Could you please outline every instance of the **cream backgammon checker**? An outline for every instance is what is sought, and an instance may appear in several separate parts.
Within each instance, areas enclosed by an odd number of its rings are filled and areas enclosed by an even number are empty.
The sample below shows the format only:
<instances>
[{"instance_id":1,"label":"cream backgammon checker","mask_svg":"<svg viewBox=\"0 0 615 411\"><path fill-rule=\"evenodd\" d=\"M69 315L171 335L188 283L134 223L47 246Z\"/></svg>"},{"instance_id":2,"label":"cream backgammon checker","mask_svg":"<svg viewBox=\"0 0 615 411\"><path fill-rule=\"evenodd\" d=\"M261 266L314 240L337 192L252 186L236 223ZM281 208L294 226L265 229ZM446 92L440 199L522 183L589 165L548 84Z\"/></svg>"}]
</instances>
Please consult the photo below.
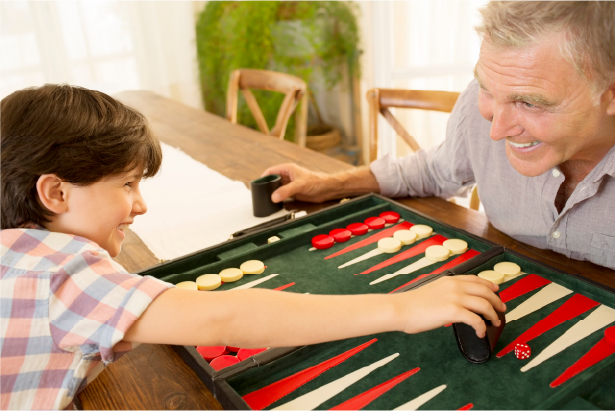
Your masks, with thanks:
<instances>
[{"instance_id":1,"label":"cream backgammon checker","mask_svg":"<svg viewBox=\"0 0 615 411\"><path fill-rule=\"evenodd\" d=\"M197 290L199 289L197 283L192 281L185 281L183 282L177 283L176 286L177 288L191 290Z\"/></svg>"},{"instance_id":2,"label":"cream backgammon checker","mask_svg":"<svg viewBox=\"0 0 615 411\"><path fill-rule=\"evenodd\" d=\"M239 280L244 277L244 273L241 269L237 268L229 268L221 271L219 274L223 282L227 283L230 282L234 282Z\"/></svg>"},{"instance_id":3,"label":"cream backgammon checker","mask_svg":"<svg viewBox=\"0 0 615 411\"><path fill-rule=\"evenodd\" d=\"M399 275L410 274L434 264L448 260L451 256L463 254L468 250L468 245L465 241L457 239L451 239L443 242L443 245L434 245L427 248L425 252L425 257L391 274L387 274L371 282L370 286L393 278Z\"/></svg>"}]
</instances>

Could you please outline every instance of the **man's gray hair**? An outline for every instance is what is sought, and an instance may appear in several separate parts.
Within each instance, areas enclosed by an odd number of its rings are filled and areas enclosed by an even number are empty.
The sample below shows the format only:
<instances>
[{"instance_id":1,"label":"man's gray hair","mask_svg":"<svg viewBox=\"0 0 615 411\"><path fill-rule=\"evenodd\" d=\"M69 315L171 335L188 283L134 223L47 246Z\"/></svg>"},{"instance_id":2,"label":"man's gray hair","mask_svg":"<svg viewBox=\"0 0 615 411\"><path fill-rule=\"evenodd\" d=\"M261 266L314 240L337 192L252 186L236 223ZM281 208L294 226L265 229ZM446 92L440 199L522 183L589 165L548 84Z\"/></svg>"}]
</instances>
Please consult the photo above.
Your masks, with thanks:
<instances>
[{"instance_id":1,"label":"man's gray hair","mask_svg":"<svg viewBox=\"0 0 615 411\"><path fill-rule=\"evenodd\" d=\"M565 37L560 47L564 58L572 64L578 72L588 80L595 92L600 94L615 82L615 2L603 1L492 1L479 10L483 18L483 24L475 28L481 37L495 46L506 47L526 47L537 43L546 36L561 34Z\"/></svg>"}]
</instances>

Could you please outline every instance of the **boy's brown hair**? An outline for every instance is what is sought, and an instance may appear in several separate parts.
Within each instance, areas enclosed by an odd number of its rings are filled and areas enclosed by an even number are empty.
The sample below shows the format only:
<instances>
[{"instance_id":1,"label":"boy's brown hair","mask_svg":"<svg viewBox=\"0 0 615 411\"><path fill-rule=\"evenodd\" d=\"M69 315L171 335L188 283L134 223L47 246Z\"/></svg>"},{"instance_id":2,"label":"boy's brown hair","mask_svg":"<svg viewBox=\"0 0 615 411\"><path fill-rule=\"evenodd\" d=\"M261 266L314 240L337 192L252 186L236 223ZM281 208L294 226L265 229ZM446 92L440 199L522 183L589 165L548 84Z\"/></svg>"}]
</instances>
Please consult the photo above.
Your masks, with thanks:
<instances>
[{"instance_id":1,"label":"boy's brown hair","mask_svg":"<svg viewBox=\"0 0 615 411\"><path fill-rule=\"evenodd\" d=\"M158 173L162 160L162 153L159 141L153 134L142 114L101 92L73 86L48 84L41 87L24 89L13 93L3 99L0 106L1 122L1 229L21 227L29 223L44 227L53 214L39 202L36 184L39 177L44 174L55 174L63 181L81 185L88 185L99 181L106 177L122 174L140 166L144 168L144 177L150 177Z\"/></svg>"}]
</instances>

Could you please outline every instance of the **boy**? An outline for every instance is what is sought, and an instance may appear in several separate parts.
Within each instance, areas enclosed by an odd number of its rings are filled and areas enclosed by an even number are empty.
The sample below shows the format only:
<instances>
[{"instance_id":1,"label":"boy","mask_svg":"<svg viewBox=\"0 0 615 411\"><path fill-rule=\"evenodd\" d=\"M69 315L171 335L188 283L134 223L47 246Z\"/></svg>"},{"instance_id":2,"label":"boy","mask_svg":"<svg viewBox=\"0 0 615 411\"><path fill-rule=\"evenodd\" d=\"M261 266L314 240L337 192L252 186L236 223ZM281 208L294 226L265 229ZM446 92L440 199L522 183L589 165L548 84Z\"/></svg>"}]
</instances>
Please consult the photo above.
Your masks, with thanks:
<instances>
[{"instance_id":1,"label":"boy","mask_svg":"<svg viewBox=\"0 0 615 411\"><path fill-rule=\"evenodd\" d=\"M139 190L140 179L157 174L162 158L160 147L143 116L103 93L65 85L48 85L15 92L2 100L1 204L2 280L2 408L67 408L75 395L107 365L138 343L264 347L304 345L389 331L420 332L455 322L467 322L482 336L487 328L476 312L499 324L495 310L504 311L506 306L496 297L497 286L471 275L442 279L415 291L400 294L340 296L302 295L258 289L208 293L179 289L151 277L128 274L111 259L119 254L124 236L123 229L148 210Z\"/></svg>"}]
</instances>

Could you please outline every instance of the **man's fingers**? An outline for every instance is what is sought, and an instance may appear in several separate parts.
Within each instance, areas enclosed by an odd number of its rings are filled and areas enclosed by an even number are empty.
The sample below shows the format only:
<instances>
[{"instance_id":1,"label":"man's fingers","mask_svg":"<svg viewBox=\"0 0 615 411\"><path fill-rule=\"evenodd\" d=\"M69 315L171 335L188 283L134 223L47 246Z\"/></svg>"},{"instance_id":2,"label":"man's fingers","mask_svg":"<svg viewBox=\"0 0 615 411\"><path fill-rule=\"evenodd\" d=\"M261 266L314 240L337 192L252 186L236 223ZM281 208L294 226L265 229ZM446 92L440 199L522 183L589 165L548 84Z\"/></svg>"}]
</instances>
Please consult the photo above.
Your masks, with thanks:
<instances>
[{"instance_id":1,"label":"man's fingers","mask_svg":"<svg viewBox=\"0 0 615 411\"><path fill-rule=\"evenodd\" d=\"M279 188L272 193L271 200L275 203L280 202L296 194L299 184L296 182L291 182L284 185Z\"/></svg>"},{"instance_id":2,"label":"man's fingers","mask_svg":"<svg viewBox=\"0 0 615 411\"><path fill-rule=\"evenodd\" d=\"M278 174L284 177L289 175L290 173L290 168L294 165L291 163L284 163L286 164L281 164L270 167L263 172L261 176L262 177L268 175L274 174Z\"/></svg>"}]
</instances>

